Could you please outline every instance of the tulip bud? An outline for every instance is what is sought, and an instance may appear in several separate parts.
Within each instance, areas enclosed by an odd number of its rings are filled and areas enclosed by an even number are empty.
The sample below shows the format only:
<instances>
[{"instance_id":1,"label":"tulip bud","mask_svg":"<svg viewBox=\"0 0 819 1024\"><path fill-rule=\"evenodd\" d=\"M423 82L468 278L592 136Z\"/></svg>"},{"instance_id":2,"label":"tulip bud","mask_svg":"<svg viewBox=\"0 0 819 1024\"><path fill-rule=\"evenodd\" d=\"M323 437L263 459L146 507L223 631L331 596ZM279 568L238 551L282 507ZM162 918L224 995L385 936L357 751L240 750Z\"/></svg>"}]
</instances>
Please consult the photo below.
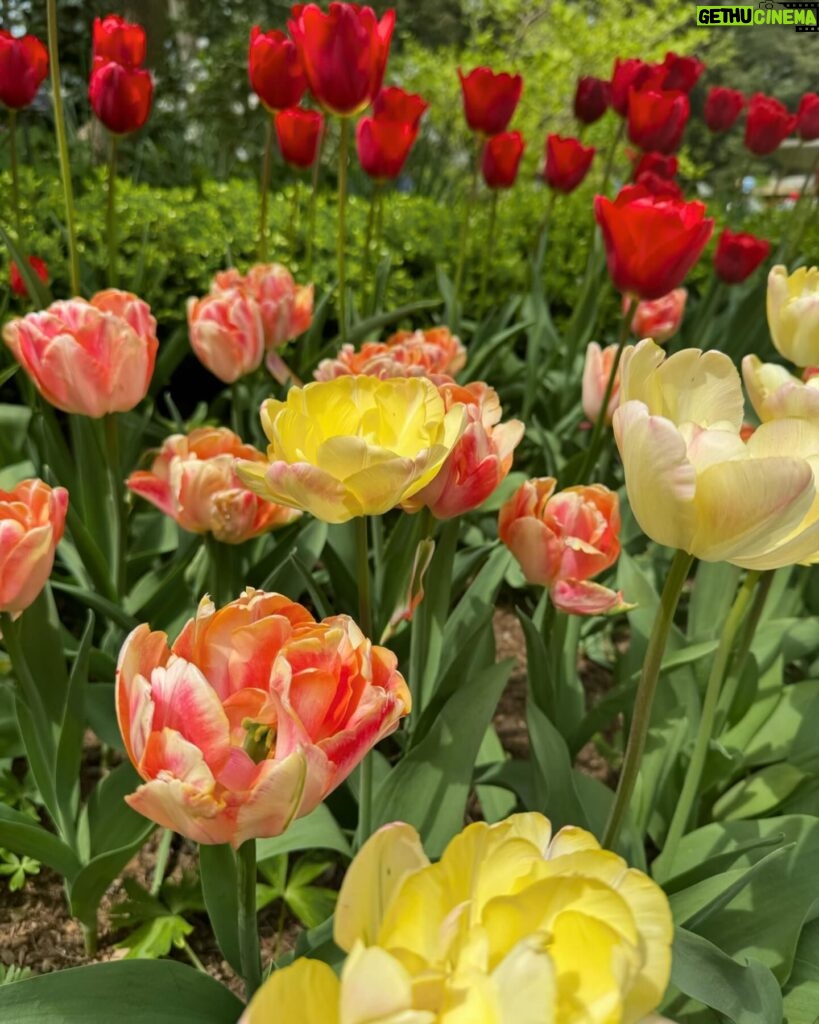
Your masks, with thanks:
<instances>
[{"instance_id":1,"label":"tulip bud","mask_svg":"<svg viewBox=\"0 0 819 1024\"><path fill-rule=\"evenodd\" d=\"M731 285L740 283L747 279L767 257L770 251L770 242L742 232L735 233L726 227L719 237L714 257L714 270L721 281Z\"/></svg>"},{"instance_id":2,"label":"tulip bud","mask_svg":"<svg viewBox=\"0 0 819 1024\"><path fill-rule=\"evenodd\" d=\"M356 126L356 144L358 156L363 170L376 181L387 181L398 177L404 166L418 132L408 123L376 117L362 117Z\"/></svg>"},{"instance_id":3,"label":"tulip bud","mask_svg":"<svg viewBox=\"0 0 819 1024\"><path fill-rule=\"evenodd\" d=\"M109 14L103 18L95 17L93 25L93 58L95 67L110 61L117 63L126 67L136 68L141 66L145 59L146 51L146 31L140 24L130 23L117 14Z\"/></svg>"},{"instance_id":4,"label":"tulip bud","mask_svg":"<svg viewBox=\"0 0 819 1024\"><path fill-rule=\"evenodd\" d=\"M544 179L553 190L568 194L577 188L585 178L591 166L596 151L594 147L585 147L575 138L565 138L551 133L546 139L545 156Z\"/></svg>"},{"instance_id":5,"label":"tulip bud","mask_svg":"<svg viewBox=\"0 0 819 1024\"><path fill-rule=\"evenodd\" d=\"M801 98L797 113L796 132L803 141L813 141L819 138L819 95L812 93L806 93Z\"/></svg>"},{"instance_id":6,"label":"tulip bud","mask_svg":"<svg viewBox=\"0 0 819 1024\"><path fill-rule=\"evenodd\" d=\"M768 155L776 150L784 139L793 131L797 123L797 117L790 114L785 106L780 101L757 92L750 100L746 122L744 144L749 151L758 156Z\"/></svg>"},{"instance_id":7,"label":"tulip bud","mask_svg":"<svg viewBox=\"0 0 819 1024\"><path fill-rule=\"evenodd\" d=\"M312 167L316 159L324 120L321 112L295 107L276 112L274 122L278 143L283 159L294 166L305 169Z\"/></svg>"},{"instance_id":8,"label":"tulip bud","mask_svg":"<svg viewBox=\"0 0 819 1024\"><path fill-rule=\"evenodd\" d=\"M598 420L614 362L618 346L614 344L608 346L604 349L596 342L590 342L587 348L582 379L582 409L587 419L594 424ZM619 366L618 368L607 405L604 423L610 424L613 414L619 403Z\"/></svg>"},{"instance_id":9,"label":"tulip bud","mask_svg":"<svg viewBox=\"0 0 819 1024\"><path fill-rule=\"evenodd\" d=\"M679 329L686 305L687 293L686 288L676 288L664 296L653 300L642 300L637 305L631 323L631 332L639 339L650 337L657 343L661 344L670 339Z\"/></svg>"},{"instance_id":10,"label":"tulip bud","mask_svg":"<svg viewBox=\"0 0 819 1024\"><path fill-rule=\"evenodd\" d=\"M28 290L16 262L12 262L10 269L10 288L17 295L21 297L28 297ZM29 265L44 284L48 286L49 280L49 275L46 263L40 258L32 255L28 260Z\"/></svg>"},{"instance_id":11,"label":"tulip bud","mask_svg":"<svg viewBox=\"0 0 819 1024\"><path fill-rule=\"evenodd\" d=\"M397 86L383 87L375 98L373 105L373 116L410 124L413 128L418 129L423 115L429 106L420 95L409 93Z\"/></svg>"},{"instance_id":12,"label":"tulip bud","mask_svg":"<svg viewBox=\"0 0 819 1024\"><path fill-rule=\"evenodd\" d=\"M37 37L30 35L15 37L5 29L0 29L0 102L12 110L22 109L31 103L48 73L48 52L45 46Z\"/></svg>"},{"instance_id":13,"label":"tulip bud","mask_svg":"<svg viewBox=\"0 0 819 1024\"><path fill-rule=\"evenodd\" d=\"M195 353L208 370L225 383L229 384L260 367L265 349L265 336L259 305L240 288L235 288L199 299L189 298L187 306L187 313L190 343Z\"/></svg>"},{"instance_id":14,"label":"tulip bud","mask_svg":"<svg viewBox=\"0 0 819 1024\"><path fill-rule=\"evenodd\" d=\"M593 76L583 76L578 79L574 102L574 109L575 117L583 124L593 124L604 115L610 103L611 97L611 87L609 82Z\"/></svg>"},{"instance_id":15,"label":"tulip bud","mask_svg":"<svg viewBox=\"0 0 819 1024\"><path fill-rule=\"evenodd\" d=\"M628 137L636 145L645 150L651 150L666 154L672 153L679 148L690 112L690 104L686 94L679 91L656 91L645 88L638 90L631 89L628 107Z\"/></svg>"},{"instance_id":16,"label":"tulip bud","mask_svg":"<svg viewBox=\"0 0 819 1024\"><path fill-rule=\"evenodd\" d=\"M667 70L662 86L664 90L680 90L687 94L691 91L705 69L705 64L695 56L681 56L669 51L665 56L663 67Z\"/></svg>"},{"instance_id":17,"label":"tulip bud","mask_svg":"<svg viewBox=\"0 0 819 1024\"><path fill-rule=\"evenodd\" d=\"M503 132L490 138L484 145L481 162L481 171L485 183L489 189L507 189L512 187L516 180L525 145L521 132Z\"/></svg>"},{"instance_id":18,"label":"tulip bud","mask_svg":"<svg viewBox=\"0 0 819 1024\"><path fill-rule=\"evenodd\" d=\"M719 86L715 86L709 90L704 108L704 119L708 128L713 132L727 132L737 120L746 102L744 95L739 91Z\"/></svg>"},{"instance_id":19,"label":"tulip bud","mask_svg":"<svg viewBox=\"0 0 819 1024\"><path fill-rule=\"evenodd\" d=\"M112 61L98 65L92 73L89 84L89 98L93 112L100 121L114 134L127 134L139 130L147 121L151 108L153 85L150 73L145 69L127 67Z\"/></svg>"},{"instance_id":20,"label":"tulip bud","mask_svg":"<svg viewBox=\"0 0 819 1024\"><path fill-rule=\"evenodd\" d=\"M248 55L248 73L251 86L269 112L274 112L297 106L307 87L307 81L295 43L282 32L275 30L264 32L255 24L251 30Z\"/></svg>"},{"instance_id":21,"label":"tulip bud","mask_svg":"<svg viewBox=\"0 0 819 1024\"><path fill-rule=\"evenodd\" d=\"M458 74L461 85L465 118L470 129L488 136L496 135L506 130L521 97L523 86L523 77L504 72L496 73L487 67L478 67L465 75L458 67Z\"/></svg>"}]
</instances>

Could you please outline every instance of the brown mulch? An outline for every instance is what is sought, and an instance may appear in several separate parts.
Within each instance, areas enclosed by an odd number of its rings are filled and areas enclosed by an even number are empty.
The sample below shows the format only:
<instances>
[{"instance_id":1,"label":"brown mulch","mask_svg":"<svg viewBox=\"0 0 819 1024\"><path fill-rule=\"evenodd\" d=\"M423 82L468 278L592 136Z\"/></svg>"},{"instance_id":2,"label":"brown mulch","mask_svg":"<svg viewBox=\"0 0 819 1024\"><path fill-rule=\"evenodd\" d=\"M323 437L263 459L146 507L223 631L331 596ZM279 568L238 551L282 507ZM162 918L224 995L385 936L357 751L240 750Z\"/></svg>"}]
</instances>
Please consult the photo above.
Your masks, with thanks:
<instances>
[{"instance_id":1,"label":"brown mulch","mask_svg":"<svg viewBox=\"0 0 819 1024\"><path fill-rule=\"evenodd\" d=\"M70 916L60 877L42 865L38 875L29 876L23 889L12 894L4 880L0 880L0 964L27 967L35 974L122 958L126 951L115 946L126 934L112 929L109 910L125 896L121 880L114 883L104 897L100 910L99 952L92 959L86 955L81 926ZM494 621L498 659L514 656L516 663L496 711L495 726L504 749L514 758L528 759L529 741L525 719L526 685L526 651L521 626L512 611L498 609ZM243 985L220 954L204 914L185 915L194 928L187 942L208 972L241 996ZM292 919L287 918L281 941L278 937L280 907L277 901L259 913L263 963L293 946L300 929ZM590 706L611 687L611 676L604 668L584 659L579 668ZM151 880L159 832L151 838L123 873L148 888ZM613 771L591 742L580 751L575 762L579 770L611 784ZM196 865L195 846L178 838L173 849L168 878L177 879ZM173 956L187 961L186 953L180 950Z\"/></svg>"}]
</instances>

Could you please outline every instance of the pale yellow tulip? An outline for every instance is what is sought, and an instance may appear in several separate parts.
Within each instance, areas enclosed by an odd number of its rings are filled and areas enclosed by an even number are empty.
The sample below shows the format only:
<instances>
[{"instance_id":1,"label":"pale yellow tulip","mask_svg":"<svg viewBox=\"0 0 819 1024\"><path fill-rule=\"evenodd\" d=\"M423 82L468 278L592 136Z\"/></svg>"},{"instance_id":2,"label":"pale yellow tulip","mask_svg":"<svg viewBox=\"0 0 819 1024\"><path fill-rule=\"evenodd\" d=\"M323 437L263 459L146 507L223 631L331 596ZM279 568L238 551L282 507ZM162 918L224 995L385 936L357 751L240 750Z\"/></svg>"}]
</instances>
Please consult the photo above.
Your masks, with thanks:
<instances>
[{"instance_id":1,"label":"pale yellow tulip","mask_svg":"<svg viewBox=\"0 0 819 1024\"><path fill-rule=\"evenodd\" d=\"M791 417L811 419L819 423L819 376L814 376L805 381L793 375L782 365L771 363L763 363L756 355L746 355L742 363L742 375L752 405L761 421Z\"/></svg>"},{"instance_id":2,"label":"pale yellow tulip","mask_svg":"<svg viewBox=\"0 0 819 1024\"><path fill-rule=\"evenodd\" d=\"M418 492L437 475L464 427L464 406L455 404L448 412L436 387L424 378L392 379L384 381L368 376L346 376L289 390L285 401L267 399L261 410L262 425L269 440L267 463L237 462L237 472L249 490L280 504L305 510L328 523L341 523L358 516L383 514Z\"/></svg>"},{"instance_id":3,"label":"pale yellow tulip","mask_svg":"<svg viewBox=\"0 0 819 1024\"><path fill-rule=\"evenodd\" d=\"M746 442L740 436L743 406L740 378L730 359L722 353L687 349L670 356L648 339L624 353L620 405L614 416L614 432L623 462L629 502L640 526L651 539L708 561L726 561L751 569L770 569L798 562L819 560L819 503L814 468L819 468L819 423L793 418L773 420L761 425Z\"/></svg>"},{"instance_id":4,"label":"pale yellow tulip","mask_svg":"<svg viewBox=\"0 0 819 1024\"><path fill-rule=\"evenodd\" d=\"M789 275L785 266L777 265L771 269L768 279L767 302L767 318L773 342L779 352L798 367L807 367L819 364L819 269L815 267L801 267Z\"/></svg>"}]
</instances>

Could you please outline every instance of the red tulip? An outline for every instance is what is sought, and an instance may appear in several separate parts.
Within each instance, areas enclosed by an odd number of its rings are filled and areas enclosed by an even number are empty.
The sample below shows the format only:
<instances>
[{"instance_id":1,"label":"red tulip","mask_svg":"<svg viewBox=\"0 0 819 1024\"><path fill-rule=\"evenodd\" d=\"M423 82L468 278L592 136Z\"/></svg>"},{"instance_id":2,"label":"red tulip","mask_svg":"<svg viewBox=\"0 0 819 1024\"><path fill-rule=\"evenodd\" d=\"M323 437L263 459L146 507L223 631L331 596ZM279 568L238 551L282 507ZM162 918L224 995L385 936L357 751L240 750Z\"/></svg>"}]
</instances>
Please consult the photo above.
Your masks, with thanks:
<instances>
[{"instance_id":1,"label":"red tulip","mask_svg":"<svg viewBox=\"0 0 819 1024\"><path fill-rule=\"evenodd\" d=\"M726 284L738 284L747 279L768 256L771 248L770 242L747 233L739 232L735 233L725 228L719 237L714 257L714 266L717 276Z\"/></svg>"},{"instance_id":2,"label":"red tulip","mask_svg":"<svg viewBox=\"0 0 819 1024\"><path fill-rule=\"evenodd\" d=\"M796 128L797 120L796 115L791 115L785 106L780 101L757 92L751 97L746 121L744 143L747 149L757 156L765 156L775 151L781 143Z\"/></svg>"},{"instance_id":3,"label":"red tulip","mask_svg":"<svg viewBox=\"0 0 819 1024\"><path fill-rule=\"evenodd\" d=\"M13 292L21 297L28 297L28 290L16 262L12 262L10 269L10 287ZM32 256L27 259L29 264L36 274L46 286L49 282L49 275L47 265L43 260L36 256Z\"/></svg>"},{"instance_id":4,"label":"red tulip","mask_svg":"<svg viewBox=\"0 0 819 1024\"><path fill-rule=\"evenodd\" d=\"M95 18L93 25L93 55L95 67L110 61L129 67L140 67L144 61L146 53L146 31L141 25L129 22L115 14L110 14L102 18Z\"/></svg>"},{"instance_id":5,"label":"red tulip","mask_svg":"<svg viewBox=\"0 0 819 1024\"><path fill-rule=\"evenodd\" d=\"M666 155L656 152L646 152L641 154L635 166L633 175L635 182L643 173L651 173L668 180L673 180L677 174L678 166L678 159L672 155Z\"/></svg>"},{"instance_id":6,"label":"red tulip","mask_svg":"<svg viewBox=\"0 0 819 1024\"><path fill-rule=\"evenodd\" d=\"M307 88L307 81L296 46L283 32L275 30L264 32L255 24L251 30L248 54L248 72L251 86L267 110L273 112L296 106Z\"/></svg>"},{"instance_id":7,"label":"red tulip","mask_svg":"<svg viewBox=\"0 0 819 1024\"><path fill-rule=\"evenodd\" d=\"M642 185L625 186L613 201L601 195L595 196L594 207L595 217L602 230L610 276L618 291L646 299L659 298L679 286L701 254L713 231L714 221L705 217L705 206L700 202L686 202L652 196Z\"/></svg>"},{"instance_id":8,"label":"red tulip","mask_svg":"<svg viewBox=\"0 0 819 1024\"><path fill-rule=\"evenodd\" d=\"M683 191L676 181L665 177L652 170L644 170L635 176L634 184L641 185L650 193L656 197L683 200Z\"/></svg>"},{"instance_id":9,"label":"red tulip","mask_svg":"<svg viewBox=\"0 0 819 1024\"><path fill-rule=\"evenodd\" d=\"M690 112L690 104L686 94L679 91L657 91L646 89L631 89L628 108L628 135L630 140L644 150L652 150L665 154L673 153L679 147Z\"/></svg>"},{"instance_id":10,"label":"red tulip","mask_svg":"<svg viewBox=\"0 0 819 1024\"><path fill-rule=\"evenodd\" d=\"M714 86L709 90L704 107L704 119L708 128L714 132L727 132L735 123L746 103L746 98L740 91L720 86Z\"/></svg>"},{"instance_id":11,"label":"red tulip","mask_svg":"<svg viewBox=\"0 0 819 1024\"><path fill-rule=\"evenodd\" d=\"M48 74L48 52L43 43L33 35L26 35L20 38L14 37L6 30L0 28L0 101L6 106L15 110L28 106L33 100L42 82Z\"/></svg>"},{"instance_id":12,"label":"red tulip","mask_svg":"<svg viewBox=\"0 0 819 1024\"><path fill-rule=\"evenodd\" d=\"M589 170L595 154L595 147L584 147L576 138L564 138L554 133L546 138L544 179L551 188L564 193L570 193L581 184Z\"/></svg>"},{"instance_id":13,"label":"red tulip","mask_svg":"<svg viewBox=\"0 0 819 1024\"><path fill-rule=\"evenodd\" d=\"M89 97L92 109L97 118L114 134L126 134L136 131L144 125L150 113L153 87L151 75L147 70L127 67L110 61L97 67L92 73L89 85Z\"/></svg>"},{"instance_id":14,"label":"red tulip","mask_svg":"<svg viewBox=\"0 0 819 1024\"><path fill-rule=\"evenodd\" d=\"M420 95L409 93L397 86L391 86L382 89L375 98L373 105L373 116L408 123L415 129L419 128L421 118L429 106Z\"/></svg>"},{"instance_id":15,"label":"red tulip","mask_svg":"<svg viewBox=\"0 0 819 1024\"><path fill-rule=\"evenodd\" d=\"M286 162L301 168L310 168L316 159L324 119L321 113L296 106L276 113L274 120L276 134L282 156Z\"/></svg>"},{"instance_id":16,"label":"red tulip","mask_svg":"<svg viewBox=\"0 0 819 1024\"><path fill-rule=\"evenodd\" d=\"M504 72L496 73L487 67L478 67L465 76L458 67L458 74L461 84L465 117L470 129L488 136L495 135L505 131L513 115L521 96L523 85L523 77Z\"/></svg>"},{"instance_id":17,"label":"red tulip","mask_svg":"<svg viewBox=\"0 0 819 1024\"><path fill-rule=\"evenodd\" d=\"M574 111L576 119L585 124L591 124L602 118L611 102L611 86L609 82L593 76L583 76L578 79L574 101Z\"/></svg>"},{"instance_id":18,"label":"red tulip","mask_svg":"<svg viewBox=\"0 0 819 1024\"><path fill-rule=\"evenodd\" d=\"M491 189L503 189L510 188L514 185L525 146L524 140L520 132L513 131L498 134L488 139L483 149L481 165L482 175L487 186Z\"/></svg>"},{"instance_id":19,"label":"red tulip","mask_svg":"<svg viewBox=\"0 0 819 1024\"><path fill-rule=\"evenodd\" d=\"M352 116L366 108L379 92L384 77L395 20L395 12L389 9L379 21L372 7L349 3L331 2L327 14L315 4L294 5L288 28L297 47L310 89L317 102L329 112L342 116Z\"/></svg>"},{"instance_id":20,"label":"red tulip","mask_svg":"<svg viewBox=\"0 0 819 1024\"><path fill-rule=\"evenodd\" d=\"M628 111L629 93L632 88L639 88L646 83L649 78L656 74L656 67L636 58L623 59L617 58L614 65L611 82L611 106L620 116L625 117Z\"/></svg>"},{"instance_id":21,"label":"red tulip","mask_svg":"<svg viewBox=\"0 0 819 1024\"><path fill-rule=\"evenodd\" d=\"M689 94L705 69L705 64L695 56L681 56L672 52L668 52L663 63L666 73L663 83L664 90L679 90Z\"/></svg>"},{"instance_id":22,"label":"red tulip","mask_svg":"<svg viewBox=\"0 0 819 1024\"><path fill-rule=\"evenodd\" d=\"M356 131L356 145L361 166L368 175L378 181L395 179L401 172L417 135L417 131L408 123L377 117L364 117L358 123Z\"/></svg>"},{"instance_id":23,"label":"red tulip","mask_svg":"<svg viewBox=\"0 0 819 1024\"><path fill-rule=\"evenodd\" d=\"M797 113L797 122L796 129L797 133L803 141L812 141L819 138L819 95L812 93L806 93L801 98Z\"/></svg>"}]
</instances>

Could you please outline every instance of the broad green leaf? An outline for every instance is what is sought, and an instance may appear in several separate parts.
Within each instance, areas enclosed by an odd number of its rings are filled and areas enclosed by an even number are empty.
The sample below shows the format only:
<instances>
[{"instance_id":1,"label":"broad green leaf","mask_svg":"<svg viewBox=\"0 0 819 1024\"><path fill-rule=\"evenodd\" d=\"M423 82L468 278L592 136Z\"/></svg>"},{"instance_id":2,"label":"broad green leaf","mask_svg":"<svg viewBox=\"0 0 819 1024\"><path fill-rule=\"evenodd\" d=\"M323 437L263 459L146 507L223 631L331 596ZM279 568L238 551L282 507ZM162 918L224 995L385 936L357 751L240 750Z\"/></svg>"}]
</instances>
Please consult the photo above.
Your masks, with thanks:
<instances>
[{"instance_id":1,"label":"broad green leaf","mask_svg":"<svg viewBox=\"0 0 819 1024\"><path fill-rule=\"evenodd\" d=\"M18 1024L117 1024L222 1024L236 1024L244 1006L229 990L202 972L175 961L136 961L109 962L45 974L0 987L0 1019Z\"/></svg>"},{"instance_id":2,"label":"broad green leaf","mask_svg":"<svg viewBox=\"0 0 819 1024\"><path fill-rule=\"evenodd\" d=\"M803 782L813 777L811 773L805 772L790 763L782 762L765 767L733 786L713 806L713 817L718 820L735 820L759 817L768 814L781 806L786 799L792 795Z\"/></svg>"},{"instance_id":3,"label":"broad green leaf","mask_svg":"<svg viewBox=\"0 0 819 1024\"><path fill-rule=\"evenodd\" d=\"M549 818L555 830L569 823L584 828L590 827L576 788L568 748L563 738L543 711L529 699L527 703L527 723L535 772L535 795L538 805L532 809L539 810Z\"/></svg>"},{"instance_id":4,"label":"broad green leaf","mask_svg":"<svg viewBox=\"0 0 819 1024\"><path fill-rule=\"evenodd\" d=\"M234 852L227 844L210 845L199 844L199 859L203 896L213 931L220 948L226 959L237 972L241 974L241 958L238 925L239 916L237 867Z\"/></svg>"},{"instance_id":5,"label":"broad green leaf","mask_svg":"<svg viewBox=\"0 0 819 1024\"><path fill-rule=\"evenodd\" d=\"M689 638L693 641L702 641L719 637L724 623L733 602L740 576L741 570L727 562L700 562L697 568L688 608L687 631Z\"/></svg>"},{"instance_id":6,"label":"broad green leaf","mask_svg":"<svg viewBox=\"0 0 819 1024\"><path fill-rule=\"evenodd\" d=\"M784 994L784 1024L815 1024L819 1018L819 921L815 920L806 926L802 933L794 961L794 967Z\"/></svg>"},{"instance_id":7,"label":"broad green leaf","mask_svg":"<svg viewBox=\"0 0 819 1024\"><path fill-rule=\"evenodd\" d=\"M67 879L73 878L81 869L81 865L77 857L68 845L27 816L0 803L0 845L20 855L26 855L47 865Z\"/></svg>"},{"instance_id":8,"label":"broad green leaf","mask_svg":"<svg viewBox=\"0 0 819 1024\"><path fill-rule=\"evenodd\" d=\"M72 911L86 926L95 925L99 904L105 892L146 841L155 826L152 822L142 819L141 830L126 844L99 854L89 861L72 880L69 886L69 898Z\"/></svg>"},{"instance_id":9,"label":"broad green leaf","mask_svg":"<svg viewBox=\"0 0 819 1024\"><path fill-rule=\"evenodd\" d=\"M453 835L460 830L472 780L473 770L478 751L513 664L510 659L485 668L469 679L450 697L427 734L392 770L375 792L373 814L373 828L397 820L406 821L418 828L430 857L439 855Z\"/></svg>"},{"instance_id":10,"label":"broad green leaf","mask_svg":"<svg viewBox=\"0 0 819 1024\"><path fill-rule=\"evenodd\" d=\"M123 762L107 774L95 787L86 804L85 815L89 832L90 856L94 857L131 844L145 834L146 818L132 810L125 801L125 797L134 791L142 781L129 762Z\"/></svg>"},{"instance_id":11,"label":"broad green leaf","mask_svg":"<svg viewBox=\"0 0 819 1024\"><path fill-rule=\"evenodd\" d=\"M722 1013L734 1024L782 1024L782 998L779 985L770 970L754 959L747 959L744 966L724 953L718 946L694 933L678 927L675 932L672 956L672 984L684 994ZM663 1006L664 1013L674 1014L674 1002Z\"/></svg>"},{"instance_id":12,"label":"broad green leaf","mask_svg":"<svg viewBox=\"0 0 819 1024\"><path fill-rule=\"evenodd\" d=\"M493 823L505 818L514 811L516 803L515 797L507 791L499 787L487 786L477 786L476 790L485 818L488 822ZM477 760L477 765L484 765L495 762L504 762L507 756L494 728L490 726L487 730L478 753Z\"/></svg>"},{"instance_id":13,"label":"broad green leaf","mask_svg":"<svg viewBox=\"0 0 819 1024\"><path fill-rule=\"evenodd\" d=\"M89 657L94 625L94 615L89 613L78 652L70 673L63 720L58 740L54 774L56 798L64 819L74 823L78 808L80 771L83 739L85 728L84 693L87 685Z\"/></svg>"},{"instance_id":14,"label":"broad green leaf","mask_svg":"<svg viewBox=\"0 0 819 1024\"><path fill-rule=\"evenodd\" d=\"M332 849L348 857L352 855L349 843L325 804L321 803L308 815L292 822L286 831L277 837L256 840L257 859L259 864L287 852L317 849Z\"/></svg>"}]
</instances>

